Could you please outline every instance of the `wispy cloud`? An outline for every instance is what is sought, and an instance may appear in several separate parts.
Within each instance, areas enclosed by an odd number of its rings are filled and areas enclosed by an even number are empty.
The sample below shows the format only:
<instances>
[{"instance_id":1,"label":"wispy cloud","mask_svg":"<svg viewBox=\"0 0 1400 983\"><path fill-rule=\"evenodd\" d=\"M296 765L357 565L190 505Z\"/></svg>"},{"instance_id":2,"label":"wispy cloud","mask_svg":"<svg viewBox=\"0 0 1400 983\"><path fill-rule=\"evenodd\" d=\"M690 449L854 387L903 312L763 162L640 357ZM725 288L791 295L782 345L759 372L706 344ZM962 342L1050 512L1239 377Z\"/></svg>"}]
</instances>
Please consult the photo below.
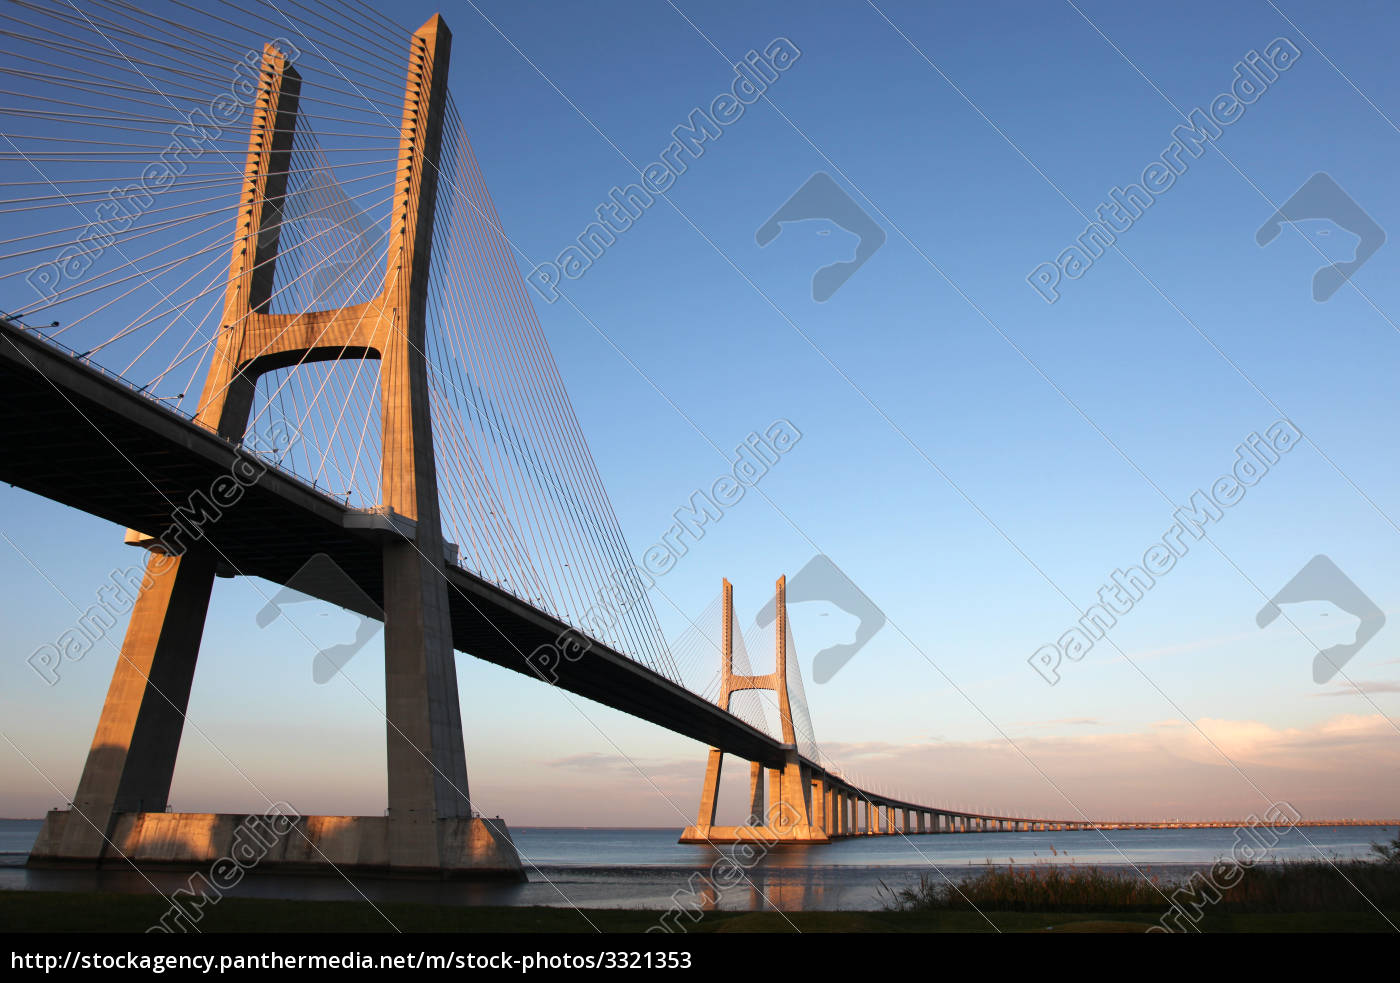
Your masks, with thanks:
<instances>
[{"instance_id":1,"label":"wispy cloud","mask_svg":"<svg viewBox=\"0 0 1400 983\"><path fill-rule=\"evenodd\" d=\"M1026 815L1104 819L1195 818L1244 819L1276 800L1287 800L1308 818L1389 818L1400 814L1400 787L1385 778L1400 772L1400 735L1382 714L1342 714L1305 727L1279 727L1263 721L1203 718L1193 722L1164 720L1138 731L1108 731L1102 726L1066 734L1016 737L1015 747L1000 739L899 744L825 744L826 749L853 777L919 791L919 798L951 807L1004 809Z\"/></svg>"},{"instance_id":2,"label":"wispy cloud","mask_svg":"<svg viewBox=\"0 0 1400 983\"><path fill-rule=\"evenodd\" d=\"M1361 694L1371 694L1400 693L1400 682L1390 681L1353 681L1352 683L1339 685L1334 689L1318 693L1317 696L1357 696Z\"/></svg>"},{"instance_id":3,"label":"wispy cloud","mask_svg":"<svg viewBox=\"0 0 1400 983\"><path fill-rule=\"evenodd\" d=\"M1046 720L1016 722L1013 726L1023 729L1037 729L1061 727L1102 726L1105 722L1099 718L1091 717L1071 717Z\"/></svg>"}]
</instances>

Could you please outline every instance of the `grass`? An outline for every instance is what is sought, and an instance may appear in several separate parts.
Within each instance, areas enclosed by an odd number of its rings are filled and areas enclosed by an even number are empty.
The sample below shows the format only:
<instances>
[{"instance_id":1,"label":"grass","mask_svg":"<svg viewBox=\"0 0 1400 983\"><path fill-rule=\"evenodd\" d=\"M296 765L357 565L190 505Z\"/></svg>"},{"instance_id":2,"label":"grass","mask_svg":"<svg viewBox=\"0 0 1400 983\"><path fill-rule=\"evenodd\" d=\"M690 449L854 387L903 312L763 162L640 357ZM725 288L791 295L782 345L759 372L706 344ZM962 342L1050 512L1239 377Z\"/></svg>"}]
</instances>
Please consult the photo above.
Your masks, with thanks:
<instances>
[{"instance_id":1,"label":"grass","mask_svg":"<svg viewBox=\"0 0 1400 983\"><path fill-rule=\"evenodd\" d=\"M708 912L687 928L693 934L744 932L874 932L897 933L964 932L1144 932L1161 920L1182 878L1148 874L1147 878L1093 867L1036 865L1007 868L988 867L953 887L944 879L923 876L917 884L884 889L884 911ZM1395 932L1400 923L1400 840L1372 848L1377 860L1304 861L1250 868L1203 910L1195 927L1204 932ZM637 933L657 924L661 911L444 905L226 898L208 908L198 927L204 932L311 932L550 933L578 932ZM156 895L73 892L0 891L0 925L9 933L68 932L143 932L167 913L168 901Z\"/></svg>"},{"instance_id":2,"label":"grass","mask_svg":"<svg viewBox=\"0 0 1400 983\"><path fill-rule=\"evenodd\" d=\"M916 884L895 888L882 884L882 896L886 910L903 912L949 910L1039 911L1096 911L1101 909L1163 911L1172 889L1155 877L1144 878L1091 867L1048 866L990 867L960 882L924 873Z\"/></svg>"},{"instance_id":3,"label":"grass","mask_svg":"<svg viewBox=\"0 0 1400 983\"><path fill-rule=\"evenodd\" d=\"M595 909L580 913L568 908L475 907L396 903L378 904L378 911L363 902L302 901L226 898L208 910L199 927L204 933L273 932L369 933L394 931L436 933L639 933L656 924L660 911ZM691 934L758 932L964 933L969 932L1144 932L1160 918L1163 905L1152 911L1130 911L1119 908L1043 911L947 909L853 912L709 912L688 928ZM143 932L164 914L167 902L154 895L0 891L0 924L10 933L71 932ZM1400 907L1393 907L1382 916L1373 911L1248 913L1211 909L1198 926L1204 932L1392 932L1400 922Z\"/></svg>"},{"instance_id":4,"label":"grass","mask_svg":"<svg viewBox=\"0 0 1400 983\"><path fill-rule=\"evenodd\" d=\"M1004 868L990 867L959 883L923 874L917 884L899 887L881 886L886 910L893 912L979 911L1160 913L1195 904L1217 916L1365 912L1400 909L1400 853L1395 861L1311 860L1245 867L1223 862L1200 874L1163 877L1146 868L1145 876L1093 867L1036 865Z\"/></svg>"}]
</instances>

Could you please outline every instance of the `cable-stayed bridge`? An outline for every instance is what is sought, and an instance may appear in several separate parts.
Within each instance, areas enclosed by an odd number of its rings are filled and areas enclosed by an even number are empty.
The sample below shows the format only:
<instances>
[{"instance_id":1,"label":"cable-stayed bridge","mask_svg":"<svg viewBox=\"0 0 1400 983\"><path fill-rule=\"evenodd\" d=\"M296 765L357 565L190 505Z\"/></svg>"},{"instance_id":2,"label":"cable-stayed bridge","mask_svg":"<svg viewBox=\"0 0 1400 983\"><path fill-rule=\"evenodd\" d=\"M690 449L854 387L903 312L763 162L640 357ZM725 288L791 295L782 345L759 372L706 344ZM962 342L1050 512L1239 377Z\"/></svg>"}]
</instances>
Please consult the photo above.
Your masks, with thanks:
<instances>
[{"instance_id":1,"label":"cable-stayed bridge","mask_svg":"<svg viewBox=\"0 0 1400 983\"><path fill-rule=\"evenodd\" d=\"M121 0L19 0L3 10L5 240L0 243L0 479L128 528L127 541L147 551L146 567L96 734L70 809L50 813L31 860L44 863L204 862L226 854L252 817L165 811L215 576L259 577L384 621L388 811L378 817L287 817L268 865L519 875L520 863L504 823L473 814L453 660L462 651L655 723L711 746L700 808L685 841L822 843L846 835L1129 825L968 813L899 799L865 787L826 758L815 740L779 579L771 672L756 673L742 634L735 632L730 587L674 646L666 642L526 292L446 82L452 38L440 17L409 33L363 3L237 0L132 5ZM750 822L735 827L714 823L723 756L749 761ZM56 646L30 660L41 675L66 657Z\"/></svg>"}]
</instances>

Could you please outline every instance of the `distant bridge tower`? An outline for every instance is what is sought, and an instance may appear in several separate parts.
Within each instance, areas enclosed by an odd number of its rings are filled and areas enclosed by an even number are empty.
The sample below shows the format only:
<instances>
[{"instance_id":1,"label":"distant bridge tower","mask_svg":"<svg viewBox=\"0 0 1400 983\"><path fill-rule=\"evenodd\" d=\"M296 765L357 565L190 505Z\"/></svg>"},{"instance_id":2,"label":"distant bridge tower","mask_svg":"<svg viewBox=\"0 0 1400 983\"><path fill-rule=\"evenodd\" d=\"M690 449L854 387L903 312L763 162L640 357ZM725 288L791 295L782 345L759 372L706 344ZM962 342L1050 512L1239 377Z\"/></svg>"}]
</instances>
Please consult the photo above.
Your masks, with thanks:
<instances>
[{"instance_id":1,"label":"distant bridge tower","mask_svg":"<svg viewBox=\"0 0 1400 983\"><path fill-rule=\"evenodd\" d=\"M785 599L786 577L780 577L776 585L775 612L775 671L765 675L736 675L733 670L733 609L732 586L728 580L723 581L721 645L721 690L717 701L722 709L729 710L732 694L745 690L768 689L777 696L781 721L784 760L780 768L767 768L769 805L765 810L763 762L750 762L750 814L748 823L740 826L715 826L715 822L724 752L717 748L710 748L697 821L683 832L680 843L776 842L822 844L830 842L825 819L829 797L824 786L801 761L791 710L787 670L787 613Z\"/></svg>"},{"instance_id":2,"label":"distant bridge tower","mask_svg":"<svg viewBox=\"0 0 1400 983\"><path fill-rule=\"evenodd\" d=\"M486 872L520 876L520 862L503 823L472 818L457 687L431 426L425 349L427 289L451 36L440 16L433 16L411 39L383 288L374 300L348 307L295 314L270 313L282 201L286 192L302 79L279 50L266 45L253 118L220 334L197 412L197 421L230 440L241 440L249 420L257 378L268 372L312 361L381 359L382 511L394 532L384 536L382 551L388 782L388 817L300 817L287 824L267 861L403 871ZM72 809L50 814L32 861L98 863L106 859L171 859L171 842L180 841L186 859L192 842L216 858L246 817L165 813L215 572L216 553L199 540L175 557L152 551Z\"/></svg>"}]
</instances>

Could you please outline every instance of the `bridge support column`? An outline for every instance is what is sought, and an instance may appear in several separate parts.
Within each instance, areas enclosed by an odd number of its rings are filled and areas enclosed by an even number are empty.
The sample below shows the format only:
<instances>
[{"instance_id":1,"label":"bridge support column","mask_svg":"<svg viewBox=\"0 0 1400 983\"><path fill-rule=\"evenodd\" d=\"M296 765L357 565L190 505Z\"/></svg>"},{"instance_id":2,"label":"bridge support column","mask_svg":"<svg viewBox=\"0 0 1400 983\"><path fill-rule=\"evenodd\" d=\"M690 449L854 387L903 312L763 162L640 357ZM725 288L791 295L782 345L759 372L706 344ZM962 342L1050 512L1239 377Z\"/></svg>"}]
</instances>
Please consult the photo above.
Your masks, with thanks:
<instances>
[{"instance_id":1,"label":"bridge support column","mask_svg":"<svg viewBox=\"0 0 1400 983\"><path fill-rule=\"evenodd\" d=\"M471 816L433 453L426 357L427 288L451 35L440 17L433 17L410 38L385 275L377 299L341 310L283 315L270 313L280 225L302 82L284 54L271 44L264 49L220 328L195 421L233 442L244 439L258 376L309 361L379 358L383 505L416 524L414 539L394 539L382 547L388 808L387 817L302 817L286 824L285 854L309 860L266 861L407 872L524 876L505 824ZM131 857L170 863L205 863L245 817L164 813L211 589L219 528L198 528L175 549L167 539L154 541L147 568L167 567L138 597L72 812L51 814L30 859L39 863ZM180 553L174 561L153 552Z\"/></svg>"},{"instance_id":2,"label":"bridge support column","mask_svg":"<svg viewBox=\"0 0 1400 983\"><path fill-rule=\"evenodd\" d=\"M787 681L785 578L778 579L776 591L776 619L777 655L775 672L764 676L737 676L733 670L733 609L732 586L726 579L723 584L720 706L728 711L733 693L747 689L770 689L777 692L785 746L781 768L767 768L768 808L762 809L763 763L751 762L750 777L751 823L741 826L716 826L713 803L718 793L720 770L717 765L708 765L697 824L683 831L680 843L784 842L801 843L827 843L830 839L827 831L823 780L817 779L798 753L791 718ZM720 749L710 749L711 763L720 753Z\"/></svg>"},{"instance_id":3,"label":"bridge support column","mask_svg":"<svg viewBox=\"0 0 1400 983\"><path fill-rule=\"evenodd\" d=\"M762 765L757 762L750 762L750 797L749 812L751 824L761 823L765 814L765 800L763 774L764 770ZM709 821L713 824L713 812ZM718 775L715 786L718 787Z\"/></svg>"},{"instance_id":4,"label":"bridge support column","mask_svg":"<svg viewBox=\"0 0 1400 983\"><path fill-rule=\"evenodd\" d=\"M193 549L178 557L151 552L85 766L56 852L65 859L98 861L107 850L116 814L124 812L165 812L215 573L215 555L209 550ZM58 832L45 830L52 839Z\"/></svg>"},{"instance_id":5,"label":"bridge support column","mask_svg":"<svg viewBox=\"0 0 1400 983\"><path fill-rule=\"evenodd\" d=\"M69 813L51 813L39 838L51 859L97 863L108 851L116 815L125 812L165 812L215 573L216 554L201 543L185 543L191 531L201 540L205 532L172 524L149 556L90 750ZM263 56L261 86L253 124L253 139L263 146L256 162L286 172L291 143L290 132L278 140L273 135L277 122L295 113L299 92L298 76L271 46ZM270 183L261 189L266 197L278 198L281 192Z\"/></svg>"},{"instance_id":6,"label":"bridge support column","mask_svg":"<svg viewBox=\"0 0 1400 983\"><path fill-rule=\"evenodd\" d=\"M700 805L696 824L703 829L714 825L717 807L717 799L723 763L723 753L717 749L712 748L708 753L706 772L702 788Z\"/></svg>"}]
</instances>

